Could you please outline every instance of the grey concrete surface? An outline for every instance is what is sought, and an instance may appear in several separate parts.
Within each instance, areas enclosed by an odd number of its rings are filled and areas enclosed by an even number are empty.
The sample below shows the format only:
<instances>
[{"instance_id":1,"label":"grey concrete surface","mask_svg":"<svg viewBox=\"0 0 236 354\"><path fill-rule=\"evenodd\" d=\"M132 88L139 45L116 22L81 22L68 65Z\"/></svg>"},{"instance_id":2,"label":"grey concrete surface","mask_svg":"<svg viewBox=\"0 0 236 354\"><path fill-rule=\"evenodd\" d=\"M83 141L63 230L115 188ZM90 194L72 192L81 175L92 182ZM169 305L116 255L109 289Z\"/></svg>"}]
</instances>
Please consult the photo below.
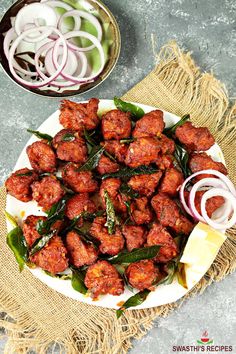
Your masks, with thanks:
<instances>
[{"instance_id":1,"label":"grey concrete surface","mask_svg":"<svg viewBox=\"0 0 236 354\"><path fill-rule=\"evenodd\" d=\"M157 44L156 51L169 40L174 39L186 49L193 51L193 56L200 67L206 71L212 70L216 76L225 83L232 100L236 95L236 0L119 0L103 0L114 13L119 23L122 37L122 51L117 67L105 83L93 91L77 98L86 99L92 96L103 98L111 98L115 95L121 95L144 77L153 68L154 56L151 38L153 34ZM167 318L157 320L153 328L142 340L133 342L134 347L129 354L171 354L173 345L194 345L200 337L203 330L207 329L211 338L214 338L215 344L226 345L236 344L235 339L236 328L235 285L236 275L231 275L225 280L208 288L203 295L189 301ZM3 182L13 168L19 154L29 137L26 131L27 127L36 128L53 112L57 109L59 100L37 97L20 89L6 77L0 68L0 117L1 121L0 140L0 181ZM0 0L0 17L11 4L12 0ZM4 339L0 343L0 353L3 352Z\"/></svg>"}]
</instances>

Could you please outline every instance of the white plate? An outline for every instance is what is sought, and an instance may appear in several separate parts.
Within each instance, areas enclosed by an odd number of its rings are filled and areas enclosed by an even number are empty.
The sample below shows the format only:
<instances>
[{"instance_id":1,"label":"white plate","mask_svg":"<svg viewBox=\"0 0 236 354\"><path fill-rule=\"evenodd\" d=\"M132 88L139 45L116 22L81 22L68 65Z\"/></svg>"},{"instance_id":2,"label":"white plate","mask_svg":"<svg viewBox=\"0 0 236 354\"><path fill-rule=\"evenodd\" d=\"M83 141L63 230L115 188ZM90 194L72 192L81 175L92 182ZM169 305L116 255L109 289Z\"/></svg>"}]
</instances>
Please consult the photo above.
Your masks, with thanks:
<instances>
[{"instance_id":1,"label":"white plate","mask_svg":"<svg viewBox=\"0 0 236 354\"><path fill-rule=\"evenodd\" d=\"M117 308L119 302L127 300L133 293L126 289L122 295L118 296L110 296L112 295L101 296L98 301L94 301L89 297L85 296L74 290L71 285L70 280L63 280L51 277L45 274L41 269L38 268L34 269L30 269L33 275L55 290L73 299L97 306L109 308ZM176 301L185 295L194 285L194 284L187 290L184 288L175 280L171 285L159 285L156 290L149 295L145 302L141 305L136 307L136 309L155 307ZM7 197L7 211L21 220L23 214L25 219L29 215L45 215L34 201L26 203L21 202L9 195ZM38 129L40 132L47 133L53 136L63 128L59 123L59 111L55 111ZM21 153L14 169L15 170L25 167L31 167L26 153L26 147L39 139L33 136L32 136ZM207 152L217 161L224 162L223 154L217 143ZM112 100L100 100L99 109L100 114L115 108L114 104ZM172 124L176 123L180 118L168 112L164 112L164 119L167 127ZM158 108L139 104L137 104L147 112ZM12 230L12 227L8 222L8 230ZM201 279L204 274L199 274L199 280Z\"/></svg>"}]
</instances>

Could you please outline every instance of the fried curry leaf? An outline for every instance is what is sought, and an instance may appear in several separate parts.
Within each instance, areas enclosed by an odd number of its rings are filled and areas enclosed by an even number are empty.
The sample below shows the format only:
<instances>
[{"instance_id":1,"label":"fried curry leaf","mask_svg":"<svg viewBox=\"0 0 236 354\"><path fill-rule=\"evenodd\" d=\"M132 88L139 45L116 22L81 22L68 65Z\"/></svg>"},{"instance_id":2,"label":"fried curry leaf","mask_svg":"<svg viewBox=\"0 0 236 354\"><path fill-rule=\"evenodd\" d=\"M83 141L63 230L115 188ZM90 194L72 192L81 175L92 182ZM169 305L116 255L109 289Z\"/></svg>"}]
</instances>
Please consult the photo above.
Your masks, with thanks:
<instances>
[{"instance_id":1,"label":"fried curry leaf","mask_svg":"<svg viewBox=\"0 0 236 354\"><path fill-rule=\"evenodd\" d=\"M139 193L133 190L130 186L125 183L123 183L120 188L120 192L125 195L131 198L137 198L139 197Z\"/></svg>"},{"instance_id":2,"label":"fried curry leaf","mask_svg":"<svg viewBox=\"0 0 236 354\"><path fill-rule=\"evenodd\" d=\"M70 274L53 274L45 270L44 269L44 273L45 273L51 277L56 278L63 280L70 280L72 279L72 275Z\"/></svg>"},{"instance_id":3,"label":"fried curry leaf","mask_svg":"<svg viewBox=\"0 0 236 354\"><path fill-rule=\"evenodd\" d=\"M27 261L28 257L28 251L25 240L22 230L19 226L17 226L7 234L7 236L6 240L7 244L13 253L17 262L18 263L20 272L23 270L24 266Z\"/></svg>"},{"instance_id":4,"label":"fried curry leaf","mask_svg":"<svg viewBox=\"0 0 236 354\"><path fill-rule=\"evenodd\" d=\"M134 295L129 298L116 312L116 314L117 318L121 317L125 310L131 307L135 307L142 304L144 302L151 291L147 289L146 289L142 291L141 291Z\"/></svg>"},{"instance_id":5,"label":"fried curry leaf","mask_svg":"<svg viewBox=\"0 0 236 354\"><path fill-rule=\"evenodd\" d=\"M104 195L105 199L106 207L107 220L105 226L107 226L109 235L110 234L113 234L115 229L116 220L116 216L114 206L111 200L107 191L105 189Z\"/></svg>"},{"instance_id":6,"label":"fried curry leaf","mask_svg":"<svg viewBox=\"0 0 236 354\"><path fill-rule=\"evenodd\" d=\"M18 226L18 224L15 218L9 213L5 210L4 213L6 217L7 220L11 223L14 228Z\"/></svg>"},{"instance_id":7,"label":"fried curry leaf","mask_svg":"<svg viewBox=\"0 0 236 354\"><path fill-rule=\"evenodd\" d=\"M137 120L143 117L145 113L143 109L140 107L130 103L128 103L124 101L117 97L114 97L114 103L116 107L120 110L124 112L130 112L133 119L133 120Z\"/></svg>"},{"instance_id":8,"label":"fried curry leaf","mask_svg":"<svg viewBox=\"0 0 236 354\"><path fill-rule=\"evenodd\" d=\"M93 246L97 249L99 246L100 245L100 241L93 237L88 231L84 231L83 229L76 226L75 226L73 230L75 230L80 236L83 241L87 243L93 244Z\"/></svg>"},{"instance_id":9,"label":"fried curry leaf","mask_svg":"<svg viewBox=\"0 0 236 354\"><path fill-rule=\"evenodd\" d=\"M79 168L78 169L79 173L81 171L90 171L96 168L98 164L102 154L103 154L104 150L104 148L100 146L95 146L91 151L91 152L86 162Z\"/></svg>"},{"instance_id":10,"label":"fried curry leaf","mask_svg":"<svg viewBox=\"0 0 236 354\"><path fill-rule=\"evenodd\" d=\"M97 145L96 141L92 138L88 131L84 129L84 137L87 143L91 145L93 147Z\"/></svg>"},{"instance_id":11,"label":"fried curry leaf","mask_svg":"<svg viewBox=\"0 0 236 354\"><path fill-rule=\"evenodd\" d=\"M33 172L32 171L28 171L28 172L16 174L16 176L22 177L25 176L32 176L33 174Z\"/></svg>"},{"instance_id":12,"label":"fried curry leaf","mask_svg":"<svg viewBox=\"0 0 236 354\"><path fill-rule=\"evenodd\" d=\"M72 133L68 133L64 134L64 136L62 137L62 141L65 142L70 142L75 140L75 135Z\"/></svg>"},{"instance_id":13,"label":"fried curry leaf","mask_svg":"<svg viewBox=\"0 0 236 354\"><path fill-rule=\"evenodd\" d=\"M177 162L183 173L185 178L186 178L192 174L192 173L189 167L188 166L189 155L187 151L178 143L178 145L176 142L175 146L175 150L174 155Z\"/></svg>"},{"instance_id":14,"label":"fried curry leaf","mask_svg":"<svg viewBox=\"0 0 236 354\"><path fill-rule=\"evenodd\" d=\"M141 260L150 259L154 258L158 253L160 249L161 246L156 245L154 246L147 247L135 249L130 252L122 252L117 255L112 257L108 259L109 262L113 264L131 263L136 262Z\"/></svg>"},{"instance_id":15,"label":"fried curry leaf","mask_svg":"<svg viewBox=\"0 0 236 354\"><path fill-rule=\"evenodd\" d=\"M167 273L166 277L165 277L158 282L158 285L164 284L162 285L168 285L172 283L175 276L178 265L176 262L172 261L170 261L166 266Z\"/></svg>"},{"instance_id":16,"label":"fried curry leaf","mask_svg":"<svg viewBox=\"0 0 236 354\"><path fill-rule=\"evenodd\" d=\"M71 284L74 290L75 290L85 295L86 294L88 289L87 288L84 283L84 281L85 275L84 277L84 272L78 270L72 269L72 275Z\"/></svg>"},{"instance_id":17,"label":"fried curry leaf","mask_svg":"<svg viewBox=\"0 0 236 354\"><path fill-rule=\"evenodd\" d=\"M104 174L102 177L102 179L113 178L118 178L131 177L136 175L151 174L155 173L155 172L159 171L159 169L155 167L142 165L136 168L132 168L126 167L122 168L118 171L117 172Z\"/></svg>"},{"instance_id":18,"label":"fried curry leaf","mask_svg":"<svg viewBox=\"0 0 236 354\"><path fill-rule=\"evenodd\" d=\"M32 246L30 251L30 255L32 256L36 253L43 249L48 243L55 234L56 232L56 230L54 230L49 233L36 240Z\"/></svg>"},{"instance_id":19,"label":"fried curry leaf","mask_svg":"<svg viewBox=\"0 0 236 354\"><path fill-rule=\"evenodd\" d=\"M175 124L171 127L164 129L164 134L168 136L168 137L172 137L174 135L177 128L177 127L181 126L187 121L190 119L190 115L188 114L185 115Z\"/></svg>"},{"instance_id":20,"label":"fried curry leaf","mask_svg":"<svg viewBox=\"0 0 236 354\"><path fill-rule=\"evenodd\" d=\"M121 139L119 142L122 144L127 144L135 141L135 139L133 138L123 138L125 139Z\"/></svg>"},{"instance_id":21,"label":"fried curry leaf","mask_svg":"<svg viewBox=\"0 0 236 354\"><path fill-rule=\"evenodd\" d=\"M29 129L27 129L27 133L28 132L33 134L40 139L43 139L49 141L47 142L51 142L53 139L53 137L47 134L39 132L40 131L36 131Z\"/></svg>"}]
</instances>

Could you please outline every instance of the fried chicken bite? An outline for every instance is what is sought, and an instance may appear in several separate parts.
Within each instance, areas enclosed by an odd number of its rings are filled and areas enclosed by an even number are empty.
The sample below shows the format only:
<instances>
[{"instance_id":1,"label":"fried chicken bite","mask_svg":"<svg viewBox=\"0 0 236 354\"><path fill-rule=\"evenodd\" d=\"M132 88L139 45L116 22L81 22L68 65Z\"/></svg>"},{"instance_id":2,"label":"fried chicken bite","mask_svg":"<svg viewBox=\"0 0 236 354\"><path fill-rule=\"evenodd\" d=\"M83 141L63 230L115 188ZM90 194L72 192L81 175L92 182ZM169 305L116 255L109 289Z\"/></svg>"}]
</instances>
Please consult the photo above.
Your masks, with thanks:
<instances>
[{"instance_id":1,"label":"fried chicken bite","mask_svg":"<svg viewBox=\"0 0 236 354\"><path fill-rule=\"evenodd\" d=\"M28 202L32 200L32 193L31 184L38 179L38 173L33 170L31 170L27 168L23 168L23 169L18 170L11 174L7 179L5 183L5 186L8 194L23 202Z\"/></svg>"},{"instance_id":2,"label":"fried chicken bite","mask_svg":"<svg viewBox=\"0 0 236 354\"><path fill-rule=\"evenodd\" d=\"M35 200L38 204L38 205L42 207L44 211L47 211L64 196L65 192L60 183L58 179L54 176L47 176L38 181L34 182L31 186L32 190L32 194L33 200Z\"/></svg>"},{"instance_id":3,"label":"fried chicken bite","mask_svg":"<svg viewBox=\"0 0 236 354\"><path fill-rule=\"evenodd\" d=\"M37 141L27 147L26 151L32 168L41 173L44 172L55 172L56 170L57 161L56 160L56 156L54 152L47 142L43 141Z\"/></svg>"},{"instance_id":4,"label":"fried chicken bite","mask_svg":"<svg viewBox=\"0 0 236 354\"><path fill-rule=\"evenodd\" d=\"M119 164L113 161L109 158L104 155L102 155L99 161L97 168L98 173L101 175L109 173L117 172L119 169Z\"/></svg>"},{"instance_id":5,"label":"fried chicken bite","mask_svg":"<svg viewBox=\"0 0 236 354\"><path fill-rule=\"evenodd\" d=\"M117 296L121 295L124 291L124 285L123 281L121 277L114 266L104 260L101 260L90 266L87 271L85 278L85 284L92 294L92 298L96 298L100 295L110 294L111 295Z\"/></svg>"},{"instance_id":6,"label":"fried chicken bite","mask_svg":"<svg viewBox=\"0 0 236 354\"><path fill-rule=\"evenodd\" d=\"M158 136L157 139L158 142L160 147L160 150L163 155L173 154L175 150L175 144L174 140L167 137L166 135L162 134Z\"/></svg>"},{"instance_id":7,"label":"fried chicken bite","mask_svg":"<svg viewBox=\"0 0 236 354\"><path fill-rule=\"evenodd\" d=\"M160 193L152 197L151 204L155 212L158 220L162 226L169 227L177 233L189 234L193 230L193 225L186 217L182 215L178 206L175 201L174 201L164 194Z\"/></svg>"},{"instance_id":8,"label":"fried chicken bite","mask_svg":"<svg viewBox=\"0 0 236 354\"><path fill-rule=\"evenodd\" d=\"M98 252L95 248L91 243L87 243L81 239L81 238L75 231L71 231L67 234L66 239L66 246L68 253L70 261L70 263L79 268L80 267L86 265L90 265L96 262L98 256Z\"/></svg>"},{"instance_id":9,"label":"fried chicken bite","mask_svg":"<svg viewBox=\"0 0 236 354\"><path fill-rule=\"evenodd\" d=\"M123 138L127 138L130 136L131 132L131 119L130 121L131 114L128 112L123 112L117 109L115 109L106 113L102 118L102 130L103 136L105 140L119 140Z\"/></svg>"},{"instance_id":10,"label":"fried chicken bite","mask_svg":"<svg viewBox=\"0 0 236 354\"><path fill-rule=\"evenodd\" d=\"M99 251L104 254L108 254L112 256L117 255L124 247L124 239L119 229L117 227L116 229L114 233L115 234L110 235L106 226L105 227L106 222L106 218L102 217L96 217L93 222L90 229L90 232L92 236L98 239L101 243L99 247Z\"/></svg>"},{"instance_id":11,"label":"fried chicken bite","mask_svg":"<svg viewBox=\"0 0 236 354\"><path fill-rule=\"evenodd\" d=\"M177 195L180 187L183 183L184 181L184 177L182 173L180 171L173 167L174 168L167 169L165 172L164 178L162 180L159 188L159 192L165 193L173 197Z\"/></svg>"},{"instance_id":12,"label":"fried chicken bite","mask_svg":"<svg viewBox=\"0 0 236 354\"><path fill-rule=\"evenodd\" d=\"M146 175L148 174L134 176L129 180L128 185L135 191L144 196L150 197L154 192L158 185L161 177L162 176L162 172L158 172L151 174Z\"/></svg>"},{"instance_id":13,"label":"fried chicken bite","mask_svg":"<svg viewBox=\"0 0 236 354\"><path fill-rule=\"evenodd\" d=\"M156 164L161 171L163 171L170 168L174 167L174 159L173 155L167 154L159 154L158 158L157 159Z\"/></svg>"},{"instance_id":14,"label":"fried chicken bite","mask_svg":"<svg viewBox=\"0 0 236 354\"><path fill-rule=\"evenodd\" d=\"M99 119L97 114L98 108L99 100L95 98L91 98L87 103L78 103L67 100L63 100L61 104L59 121L65 129L70 129L78 131L83 132L84 129L91 130L96 128L99 123Z\"/></svg>"},{"instance_id":15,"label":"fried chicken bite","mask_svg":"<svg viewBox=\"0 0 236 354\"><path fill-rule=\"evenodd\" d=\"M126 201L126 197L118 192L121 185L121 180L118 178L108 178L104 180L103 180L100 187L100 191L99 193L102 200L103 205L104 209L106 208L105 193L105 191L107 191L112 202L116 211L123 213L126 213L127 209L127 208L124 202Z\"/></svg>"},{"instance_id":16,"label":"fried chicken bite","mask_svg":"<svg viewBox=\"0 0 236 354\"><path fill-rule=\"evenodd\" d=\"M154 264L153 260L141 260L141 261L130 264L126 270L126 275L129 282L131 286L141 291L145 289L147 289L154 290L154 286L155 284L161 277L160 273L158 269Z\"/></svg>"},{"instance_id":17,"label":"fried chicken bite","mask_svg":"<svg viewBox=\"0 0 236 354\"><path fill-rule=\"evenodd\" d=\"M140 138L130 144L126 155L125 162L126 165L132 168L138 167L142 165L148 165L156 162L158 155L160 151L160 145L156 138L152 137L147 137L143 138Z\"/></svg>"},{"instance_id":18,"label":"fried chicken bite","mask_svg":"<svg viewBox=\"0 0 236 354\"><path fill-rule=\"evenodd\" d=\"M131 217L134 222L138 225L140 225L151 222L153 217L153 215L148 204L148 200L146 197L142 197L140 198L136 198L131 204Z\"/></svg>"},{"instance_id":19,"label":"fried chicken bite","mask_svg":"<svg viewBox=\"0 0 236 354\"><path fill-rule=\"evenodd\" d=\"M128 225L124 225L122 229L122 233L124 236L126 240L126 246L128 251L131 252L133 249L142 247L144 244L146 240L146 232L144 227L140 226Z\"/></svg>"},{"instance_id":20,"label":"fried chicken bite","mask_svg":"<svg viewBox=\"0 0 236 354\"><path fill-rule=\"evenodd\" d=\"M79 167L79 165L72 163L68 163L62 170L62 178L65 184L71 188L74 191L78 193L91 193L95 192L98 187L98 186L97 182L93 179L93 175L91 171L78 171Z\"/></svg>"},{"instance_id":21,"label":"fried chicken bite","mask_svg":"<svg viewBox=\"0 0 236 354\"><path fill-rule=\"evenodd\" d=\"M223 197L221 196L210 197L206 202L206 210L209 217L211 218L213 213L224 204L225 201ZM196 208L200 215L201 215L201 201L203 194L204 196L205 191L197 191L195 195L195 198L194 203ZM189 192L185 191L185 199L187 199L189 195Z\"/></svg>"},{"instance_id":22,"label":"fried chicken bite","mask_svg":"<svg viewBox=\"0 0 236 354\"><path fill-rule=\"evenodd\" d=\"M212 169L220 172L226 175L228 174L228 172L224 164L223 163L214 161L210 156L203 152L204 153L193 153L190 157L189 162L189 166L190 168L193 173L198 172L202 170ZM195 181L208 177L214 177L214 175L202 174L200 175L195 177Z\"/></svg>"},{"instance_id":23,"label":"fried chicken bite","mask_svg":"<svg viewBox=\"0 0 236 354\"><path fill-rule=\"evenodd\" d=\"M109 140L111 141L106 141L101 143L101 144L109 154L110 154L118 160L118 162L123 163L124 163L128 148L127 144L121 144L119 141L115 140Z\"/></svg>"},{"instance_id":24,"label":"fried chicken bite","mask_svg":"<svg viewBox=\"0 0 236 354\"><path fill-rule=\"evenodd\" d=\"M205 151L209 149L210 147L214 145L215 141L215 140L213 136L208 129L209 128L201 127L194 127L192 123L190 122L186 122L181 126L177 127L175 134L179 141L186 146L186 148L190 151Z\"/></svg>"},{"instance_id":25,"label":"fried chicken bite","mask_svg":"<svg viewBox=\"0 0 236 354\"><path fill-rule=\"evenodd\" d=\"M85 162L87 158L87 149L86 144L83 138L81 138L78 134L78 132L72 130L66 129L64 129L59 132L58 132L54 138L52 143L57 155L58 159L65 161L80 163L82 163L81 164Z\"/></svg>"},{"instance_id":26,"label":"fried chicken bite","mask_svg":"<svg viewBox=\"0 0 236 354\"><path fill-rule=\"evenodd\" d=\"M148 113L147 113L140 119L136 122L135 128L133 132L133 137L138 138L150 136L157 136L161 134L164 129L165 125L163 118L163 112L159 110L154 110Z\"/></svg>"},{"instance_id":27,"label":"fried chicken bite","mask_svg":"<svg viewBox=\"0 0 236 354\"><path fill-rule=\"evenodd\" d=\"M160 245L161 245L161 247L158 254L154 259L156 262L165 263L169 261L178 255L178 248L174 240L168 231L160 224L154 223L151 228L147 236L147 246Z\"/></svg>"},{"instance_id":28,"label":"fried chicken bite","mask_svg":"<svg viewBox=\"0 0 236 354\"><path fill-rule=\"evenodd\" d=\"M93 213L97 210L95 203L89 198L89 194L87 193L80 193L82 194L77 194L71 197L66 203L65 211L65 215L71 220L72 220L82 214L84 212ZM79 225L81 225L81 221L80 219Z\"/></svg>"}]
</instances>

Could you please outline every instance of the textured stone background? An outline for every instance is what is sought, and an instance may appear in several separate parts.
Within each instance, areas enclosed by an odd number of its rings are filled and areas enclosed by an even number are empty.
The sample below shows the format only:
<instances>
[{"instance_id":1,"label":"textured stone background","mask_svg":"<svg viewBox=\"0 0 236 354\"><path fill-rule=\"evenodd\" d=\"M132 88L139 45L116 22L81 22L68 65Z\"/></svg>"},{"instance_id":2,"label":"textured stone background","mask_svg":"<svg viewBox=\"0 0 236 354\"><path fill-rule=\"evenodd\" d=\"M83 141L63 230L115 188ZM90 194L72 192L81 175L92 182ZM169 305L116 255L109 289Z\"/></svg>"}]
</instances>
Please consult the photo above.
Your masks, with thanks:
<instances>
[{"instance_id":1,"label":"textured stone background","mask_svg":"<svg viewBox=\"0 0 236 354\"><path fill-rule=\"evenodd\" d=\"M189 50L193 51L193 56L200 67L205 71L213 70L214 74L225 83L228 89L230 98L235 98L236 94L236 0L118 0L104 0L116 16L120 26L122 38L122 51L117 67L105 83L95 90L79 98L86 99L92 96L103 98L111 98L115 95L121 95L144 77L153 67L155 57L152 46L151 35L155 37L157 45L156 52L165 43L171 39L175 39L180 45ZM235 291L235 284L236 276L232 275L220 283L212 285L203 295L189 301L167 318L157 320L152 330L141 341L135 341L131 354L171 354L173 345L194 345L200 337L203 330L207 329L211 338L214 338L215 344L226 345L236 344L235 339L236 328ZM13 168L19 154L29 137L26 131L27 127L36 128L53 112L57 109L59 100L42 98L35 96L22 90L9 80L0 69L0 117L1 121L0 140L0 177L2 183ZM0 0L0 17L11 4L12 0ZM0 344L0 353L3 352L4 339Z\"/></svg>"}]
</instances>

